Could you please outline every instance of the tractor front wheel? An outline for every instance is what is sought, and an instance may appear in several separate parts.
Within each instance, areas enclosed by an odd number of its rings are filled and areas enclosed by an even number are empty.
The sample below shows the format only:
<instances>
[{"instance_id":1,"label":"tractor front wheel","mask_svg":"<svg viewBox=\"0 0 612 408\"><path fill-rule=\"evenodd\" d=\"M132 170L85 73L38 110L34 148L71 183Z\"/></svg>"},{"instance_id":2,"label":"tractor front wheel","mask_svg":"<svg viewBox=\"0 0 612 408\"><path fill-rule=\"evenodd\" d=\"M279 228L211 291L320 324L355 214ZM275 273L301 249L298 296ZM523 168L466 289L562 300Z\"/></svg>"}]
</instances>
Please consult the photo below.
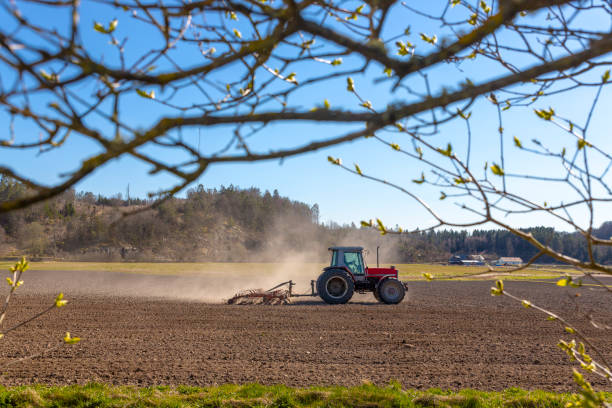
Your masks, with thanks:
<instances>
[{"instance_id":1,"label":"tractor front wheel","mask_svg":"<svg viewBox=\"0 0 612 408\"><path fill-rule=\"evenodd\" d=\"M321 274L317 281L317 290L322 300L329 304L345 304L350 300L354 293L354 282L349 274L341 270L329 270Z\"/></svg>"},{"instance_id":2,"label":"tractor front wheel","mask_svg":"<svg viewBox=\"0 0 612 408\"><path fill-rule=\"evenodd\" d=\"M401 282L395 279L385 279L379 285L377 289L378 296L383 303L390 304L396 304L400 303L403 299L405 295L405 291L404 286Z\"/></svg>"}]
</instances>

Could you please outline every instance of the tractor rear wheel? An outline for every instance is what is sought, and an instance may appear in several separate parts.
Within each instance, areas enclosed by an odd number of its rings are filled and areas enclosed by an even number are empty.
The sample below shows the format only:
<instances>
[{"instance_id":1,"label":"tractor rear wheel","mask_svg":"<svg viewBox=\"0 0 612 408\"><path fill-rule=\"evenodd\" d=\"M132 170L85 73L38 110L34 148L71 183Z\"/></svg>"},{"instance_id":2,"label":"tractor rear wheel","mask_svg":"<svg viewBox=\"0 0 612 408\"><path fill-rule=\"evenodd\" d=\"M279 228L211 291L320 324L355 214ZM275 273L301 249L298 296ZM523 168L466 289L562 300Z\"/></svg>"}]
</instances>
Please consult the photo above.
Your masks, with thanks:
<instances>
[{"instance_id":1,"label":"tractor rear wheel","mask_svg":"<svg viewBox=\"0 0 612 408\"><path fill-rule=\"evenodd\" d=\"M317 291L322 300L329 304L345 304L350 300L354 293L354 283L350 275L344 271L336 269L337 270L332 269L321 274L317 281Z\"/></svg>"},{"instance_id":2,"label":"tractor rear wheel","mask_svg":"<svg viewBox=\"0 0 612 408\"><path fill-rule=\"evenodd\" d=\"M390 304L396 304L400 303L403 299L405 295L405 290L403 284L399 281L395 279L386 279L377 287L378 296L383 303Z\"/></svg>"}]
</instances>

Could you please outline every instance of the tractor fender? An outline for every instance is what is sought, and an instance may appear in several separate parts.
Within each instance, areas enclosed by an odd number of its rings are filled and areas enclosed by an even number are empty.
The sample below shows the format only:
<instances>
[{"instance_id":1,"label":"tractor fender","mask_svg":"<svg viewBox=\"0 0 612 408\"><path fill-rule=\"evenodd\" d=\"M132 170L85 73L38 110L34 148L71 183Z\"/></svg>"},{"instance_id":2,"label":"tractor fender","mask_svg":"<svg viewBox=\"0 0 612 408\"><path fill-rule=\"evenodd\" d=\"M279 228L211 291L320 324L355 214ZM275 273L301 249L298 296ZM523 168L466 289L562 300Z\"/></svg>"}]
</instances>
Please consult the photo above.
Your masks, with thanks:
<instances>
[{"instance_id":1,"label":"tractor fender","mask_svg":"<svg viewBox=\"0 0 612 408\"><path fill-rule=\"evenodd\" d=\"M327 272L329 270L341 270L349 274L354 283L355 280L355 277L351 271L345 266L328 266L323 269L323 272Z\"/></svg>"},{"instance_id":2,"label":"tractor fender","mask_svg":"<svg viewBox=\"0 0 612 408\"><path fill-rule=\"evenodd\" d=\"M318 289L319 282L322 276L328 271L334 270L341 271L348 274L354 282L354 277L348 269L349 268L337 266L334 266L330 267L325 267L322 272L318 277L316 281L316 285Z\"/></svg>"},{"instance_id":3,"label":"tractor fender","mask_svg":"<svg viewBox=\"0 0 612 408\"><path fill-rule=\"evenodd\" d=\"M390 279L398 280L399 282L399 279L393 276L385 276L381 278L376 285L377 288L383 281ZM408 289L407 283L403 281L400 281L400 283L405 287L403 288Z\"/></svg>"},{"instance_id":4,"label":"tractor fender","mask_svg":"<svg viewBox=\"0 0 612 408\"><path fill-rule=\"evenodd\" d=\"M376 284L375 290L378 290L379 286L381 285L383 281L385 281L389 279L396 279L393 277L389 276L385 276L378 280L378 282Z\"/></svg>"}]
</instances>

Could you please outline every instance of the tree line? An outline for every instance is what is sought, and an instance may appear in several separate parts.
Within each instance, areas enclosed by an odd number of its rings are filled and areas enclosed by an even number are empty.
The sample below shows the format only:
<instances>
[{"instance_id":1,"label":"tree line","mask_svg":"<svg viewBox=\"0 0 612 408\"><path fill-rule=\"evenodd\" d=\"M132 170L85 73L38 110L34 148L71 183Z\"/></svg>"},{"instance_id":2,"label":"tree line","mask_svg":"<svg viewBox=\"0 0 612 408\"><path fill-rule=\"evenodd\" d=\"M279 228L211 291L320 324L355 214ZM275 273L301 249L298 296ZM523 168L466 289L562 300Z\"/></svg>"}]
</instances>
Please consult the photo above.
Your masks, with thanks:
<instances>
[{"instance_id":1,"label":"tree line","mask_svg":"<svg viewBox=\"0 0 612 408\"><path fill-rule=\"evenodd\" d=\"M412 262L443 261L448 254L457 255L463 255L480 254L490 260L503 256L520 257L526 262L538 253L537 249L521 238L508 231L507 230L476 230L472 231L442 230L424 232L401 240L399 244L399 255L400 259ZM532 234L535 238L556 250L583 261L588 258L588 248L584 237L578 233L559 232L550 227L538 226L520 230ZM612 250L608 247L594 247L595 257L599 262L607 264L612 263ZM603 239L612 236L612 222L604 222L600 227L594 231L594 235ZM555 260L547 256L542 256L536 262L541 263L555 263Z\"/></svg>"},{"instance_id":2,"label":"tree line","mask_svg":"<svg viewBox=\"0 0 612 408\"><path fill-rule=\"evenodd\" d=\"M527 260L536 254L536 250L526 242L505 230L441 230L402 235L389 234L385 236L355 225L340 225L334 222L320 223L319 206L291 200L275 191L262 191L256 188L242 189L233 186L209 189L199 185L188 191L185 198L172 198L152 208L146 199L124 197L120 194L111 197L70 190L57 197L21 210L0 214L0 256L27 255L40 258L115 261L278 261L292 260L321 262L327 259L327 247L334 245L361 245L374 251L377 245L382 247L381 256L388 262L443 262L455 254L481 254L490 259L502 256L517 256ZM584 238L576 233L559 232L547 227L536 227L525 230L552 247L578 259L586 259L588 255ZM0 181L0 202L30 195L26 185L4 176ZM598 246L596 256L601 262L612 263L612 249ZM612 222L606 222L594 233L603 239L612 236ZM543 257L538 262L554 262L549 258ZM372 256L368 262L375 262Z\"/></svg>"}]
</instances>

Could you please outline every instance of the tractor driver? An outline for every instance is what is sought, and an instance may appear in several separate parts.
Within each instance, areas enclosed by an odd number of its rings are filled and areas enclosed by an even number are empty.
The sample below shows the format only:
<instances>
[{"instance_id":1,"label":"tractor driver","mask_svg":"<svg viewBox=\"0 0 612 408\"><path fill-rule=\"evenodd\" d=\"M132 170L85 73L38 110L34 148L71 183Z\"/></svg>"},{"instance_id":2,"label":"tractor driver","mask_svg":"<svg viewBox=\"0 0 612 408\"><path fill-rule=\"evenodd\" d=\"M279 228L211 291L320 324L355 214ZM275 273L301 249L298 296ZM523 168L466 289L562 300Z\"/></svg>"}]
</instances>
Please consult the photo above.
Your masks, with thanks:
<instances>
[{"instance_id":1,"label":"tractor driver","mask_svg":"<svg viewBox=\"0 0 612 408\"><path fill-rule=\"evenodd\" d=\"M344 262L347 267L355 275L363 275L364 273L361 263L359 259L359 254L352 252L344 252Z\"/></svg>"}]
</instances>

